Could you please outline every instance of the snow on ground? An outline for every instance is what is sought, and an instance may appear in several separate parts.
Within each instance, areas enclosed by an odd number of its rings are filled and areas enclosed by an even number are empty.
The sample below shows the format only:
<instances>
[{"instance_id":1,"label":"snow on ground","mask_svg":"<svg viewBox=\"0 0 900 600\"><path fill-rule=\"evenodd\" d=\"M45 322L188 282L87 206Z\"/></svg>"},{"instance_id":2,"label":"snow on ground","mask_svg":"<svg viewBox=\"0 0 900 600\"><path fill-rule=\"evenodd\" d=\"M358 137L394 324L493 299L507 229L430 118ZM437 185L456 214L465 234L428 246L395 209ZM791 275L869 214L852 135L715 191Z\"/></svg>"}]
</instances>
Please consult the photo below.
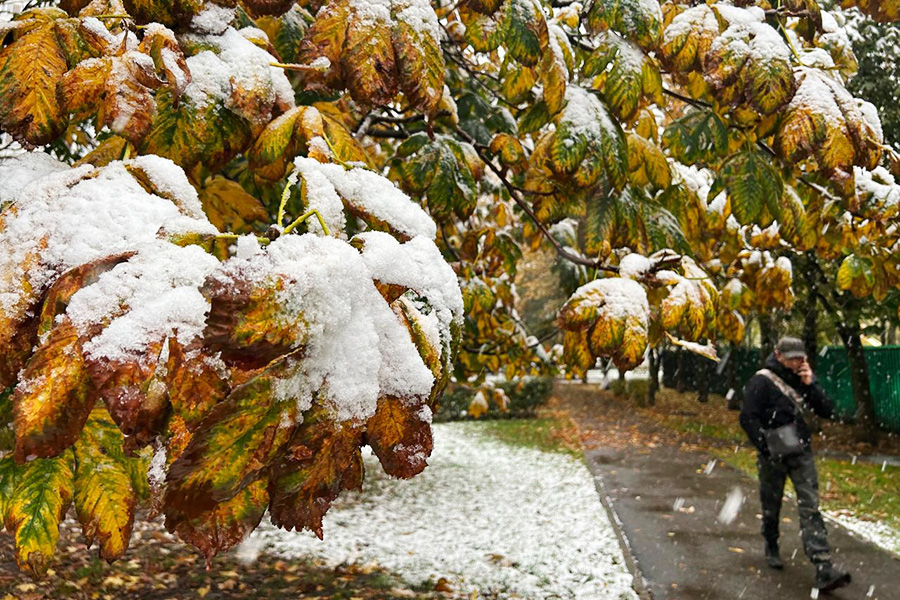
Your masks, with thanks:
<instances>
[{"instance_id":1,"label":"snow on ground","mask_svg":"<svg viewBox=\"0 0 900 600\"><path fill-rule=\"evenodd\" d=\"M515 448L480 435L478 423L435 424L435 450L424 473L408 481L389 480L372 455L366 456L366 479L363 493L343 494L324 520L324 542L310 534L279 531L265 521L244 544L255 553L259 550L289 558L315 556L334 563L379 564L414 584L446 578L461 597L481 597L576 600L581 599L637 600L617 539L586 467L578 458L526 448Z\"/></svg>"},{"instance_id":2,"label":"snow on ground","mask_svg":"<svg viewBox=\"0 0 900 600\"><path fill-rule=\"evenodd\" d=\"M851 511L844 509L833 511L822 511L826 518L840 525L858 537L868 541L887 550L900 557L900 531L883 522L868 521L860 519L853 515Z\"/></svg>"}]
</instances>

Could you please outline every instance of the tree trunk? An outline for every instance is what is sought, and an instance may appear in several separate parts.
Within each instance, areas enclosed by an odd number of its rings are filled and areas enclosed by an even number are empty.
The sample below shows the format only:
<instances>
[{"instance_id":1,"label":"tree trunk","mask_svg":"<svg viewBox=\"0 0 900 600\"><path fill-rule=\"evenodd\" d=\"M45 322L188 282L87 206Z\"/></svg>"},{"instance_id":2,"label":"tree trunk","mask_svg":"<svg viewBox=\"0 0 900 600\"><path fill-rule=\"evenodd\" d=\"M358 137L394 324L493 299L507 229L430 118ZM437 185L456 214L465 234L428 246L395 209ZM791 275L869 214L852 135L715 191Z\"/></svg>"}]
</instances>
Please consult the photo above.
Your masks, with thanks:
<instances>
[{"instance_id":1,"label":"tree trunk","mask_svg":"<svg viewBox=\"0 0 900 600\"><path fill-rule=\"evenodd\" d=\"M741 386L737 379L738 373L737 365L738 361L738 345L731 343L727 361L725 374L727 379L727 384L730 391L730 395L727 399L727 408L730 410L740 410L742 403L742 390L738 388Z\"/></svg>"},{"instance_id":2,"label":"tree trunk","mask_svg":"<svg viewBox=\"0 0 900 600\"><path fill-rule=\"evenodd\" d=\"M654 406L656 401L656 395L659 388L660 355L658 349L651 348L648 353L649 363L649 381L646 399L647 406Z\"/></svg>"},{"instance_id":3,"label":"tree trunk","mask_svg":"<svg viewBox=\"0 0 900 600\"><path fill-rule=\"evenodd\" d=\"M697 380L698 396L697 398L699 403L707 403L709 399L709 366L705 359L704 360L699 361L699 368Z\"/></svg>"},{"instance_id":4,"label":"tree trunk","mask_svg":"<svg viewBox=\"0 0 900 600\"><path fill-rule=\"evenodd\" d=\"M776 341L774 327L772 321L771 316L767 314L759 314L758 319L760 327L760 352L759 363L762 367L765 361L774 350Z\"/></svg>"},{"instance_id":5,"label":"tree trunk","mask_svg":"<svg viewBox=\"0 0 900 600\"><path fill-rule=\"evenodd\" d=\"M811 367L815 372L818 356L818 345L817 341L819 312L814 288L815 284L812 275L807 276L808 290L803 308L804 316L803 340L808 356L808 360Z\"/></svg>"},{"instance_id":6,"label":"tree trunk","mask_svg":"<svg viewBox=\"0 0 900 600\"><path fill-rule=\"evenodd\" d=\"M686 353L682 348L678 348L677 353L677 364L675 376L675 388L677 392L682 393L687 389L687 384L685 372L684 373L685 362L684 358Z\"/></svg>"},{"instance_id":7,"label":"tree trunk","mask_svg":"<svg viewBox=\"0 0 900 600\"><path fill-rule=\"evenodd\" d=\"M878 443L879 430L874 409L874 400L870 389L869 372L861 341L859 321L857 316L850 317L845 314L846 320L843 324L839 324L839 331L849 359L851 381L854 399L856 404L856 437L858 441L871 443L875 447Z\"/></svg>"}]
</instances>

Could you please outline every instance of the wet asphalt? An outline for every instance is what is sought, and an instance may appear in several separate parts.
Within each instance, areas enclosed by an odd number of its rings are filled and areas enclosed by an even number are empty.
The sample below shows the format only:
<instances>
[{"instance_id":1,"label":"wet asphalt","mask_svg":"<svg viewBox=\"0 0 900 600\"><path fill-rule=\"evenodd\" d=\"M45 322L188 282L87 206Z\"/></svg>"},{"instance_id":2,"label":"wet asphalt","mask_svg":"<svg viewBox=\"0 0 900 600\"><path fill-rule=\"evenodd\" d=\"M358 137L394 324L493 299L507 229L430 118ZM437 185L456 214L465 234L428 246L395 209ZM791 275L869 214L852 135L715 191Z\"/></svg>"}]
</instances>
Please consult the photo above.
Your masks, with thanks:
<instances>
[{"instance_id":1,"label":"wet asphalt","mask_svg":"<svg viewBox=\"0 0 900 600\"><path fill-rule=\"evenodd\" d=\"M598 485L598 490L620 529L621 540L629 552L628 562L637 575L635 588L645 600L797 600L813 598L814 569L803 553L795 499L786 498L782 511L781 548L786 568L778 572L765 566L760 528L760 510L756 481L721 463L710 466L712 459L703 454L666 446L620 449L585 450L585 460ZM852 572L852 585L819 598L874 600L900 600L900 559L855 537L834 523L826 522L836 564ZM718 521L724 503L735 488L740 489L744 499L732 523Z\"/></svg>"}]
</instances>

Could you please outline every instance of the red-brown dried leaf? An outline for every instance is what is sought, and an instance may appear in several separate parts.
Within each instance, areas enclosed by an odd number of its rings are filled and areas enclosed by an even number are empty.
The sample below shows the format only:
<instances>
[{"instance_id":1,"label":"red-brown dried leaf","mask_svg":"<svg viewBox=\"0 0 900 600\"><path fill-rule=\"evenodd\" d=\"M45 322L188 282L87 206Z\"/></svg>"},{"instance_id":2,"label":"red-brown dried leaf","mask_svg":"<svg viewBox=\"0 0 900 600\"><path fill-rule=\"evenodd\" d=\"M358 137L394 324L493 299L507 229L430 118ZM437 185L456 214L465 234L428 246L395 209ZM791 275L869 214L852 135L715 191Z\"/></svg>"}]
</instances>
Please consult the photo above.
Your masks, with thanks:
<instances>
[{"instance_id":1,"label":"red-brown dried leaf","mask_svg":"<svg viewBox=\"0 0 900 600\"><path fill-rule=\"evenodd\" d=\"M433 449L433 441L429 418L432 412L421 402L412 402L402 399L390 397L379 398L376 413L368 421L366 427L367 441L380 461L385 472L392 476L405 479L410 478L422 472L427 465L426 461Z\"/></svg>"},{"instance_id":2,"label":"red-brown dried leaf","mask_svg":"<svg viewBox=\"0 0 900 600\"><path fill-rule=\"evenodd\" d=\"M133 449L149 443L162 432L170 408L166 387L159 369L160 356L164 343L160 340L150 344L144 354L125 360L114 360L104 357L94 359L88 358L86 365L99 394L117 425L126 436L126 445Z\"/></svg>"},{"instance_id":3,"label":"red-brown dried leaf","mask_svg":"<svg viewBox=\"0 0 900 600\"><path fill-rule=\"evenodd\" d=\"M167 528L178 535L181 539L199 549L203 554L209 566L212 559L218 552L227 550L244 539L259 524L269 502L265 479L261 479L253 482L229 500L217 505L211 510L191 519L177 520L166 519Z\"/></svg>"},{"instance_id":4,"label":"red-brown dried leaf","mask_svg":"<svg viewBox=\"0 0 900 600\"><path fill-rule=\"evenodd\" d=\"M290 530L310 529L321 539L323 535L322 519L333 501L343 490L361 489L363 475L363 464L359 447L362 436L362 429L350 423L335 423L328 410L320 406L315 406L304 415L304 422L298 429L287 450L280 460L273 465L268 486L271 501L269 509L272 521L276 526Z\"/></svg>"},{"instance_id":5,"label":"red-brown dried leaf","mask_svg":"<svg viewBox=\"0 0 900 600\"><path fill-rule=\"evenodd\" d=\"M204 336L204 344L207 350L214 353L218 351L225 362L243 369L253 369L262 367L302 345L306 337L306 328L302 315L295 315L293 320L273 318L280 309L276 297L285 284L280 279L265 287L256 287L249 282L238 279L225 282L211 277L200 290L210 301L211 305Z\"/></svg>"}]
</instances>

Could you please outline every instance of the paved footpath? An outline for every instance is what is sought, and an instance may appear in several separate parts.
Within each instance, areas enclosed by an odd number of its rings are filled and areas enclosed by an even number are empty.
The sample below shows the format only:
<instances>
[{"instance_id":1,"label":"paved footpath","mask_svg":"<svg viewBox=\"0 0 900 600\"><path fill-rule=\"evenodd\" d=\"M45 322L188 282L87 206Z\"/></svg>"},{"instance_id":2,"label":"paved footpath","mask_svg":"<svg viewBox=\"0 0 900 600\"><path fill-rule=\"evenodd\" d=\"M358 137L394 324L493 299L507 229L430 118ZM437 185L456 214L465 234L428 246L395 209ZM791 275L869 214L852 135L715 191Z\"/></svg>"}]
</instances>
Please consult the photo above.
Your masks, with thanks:
<instances>
[{"instance_id":1,"label":"paved footpath","mask_svg":"<svg viewBox=\"0 0 900 600\"><path fill-rule=\"evenodd\" d=\"M781 545L786 564L784 571L770 570L764 563L756 481L725 465L715 463L705 454L662 444L655 447L599 448L585 451L585 458L608 508L619 522L623 543L629 547L637 581L636 588L643 598L658 600L800 600L817 597L812 588L814 570L802 551L795 499L784 499ZM836 524L827 523L836 562L852 572L853 584L822 598L873 600L900 600L900 559L875 546L857 539ZM727 499L738 488L745 499L734 520L727 525L717 520ZM601 429L602 421L584 422L585 414L572 413L581 428ZM599 402L590 411L604 410Z\"/></svg>"}]
</instances>

